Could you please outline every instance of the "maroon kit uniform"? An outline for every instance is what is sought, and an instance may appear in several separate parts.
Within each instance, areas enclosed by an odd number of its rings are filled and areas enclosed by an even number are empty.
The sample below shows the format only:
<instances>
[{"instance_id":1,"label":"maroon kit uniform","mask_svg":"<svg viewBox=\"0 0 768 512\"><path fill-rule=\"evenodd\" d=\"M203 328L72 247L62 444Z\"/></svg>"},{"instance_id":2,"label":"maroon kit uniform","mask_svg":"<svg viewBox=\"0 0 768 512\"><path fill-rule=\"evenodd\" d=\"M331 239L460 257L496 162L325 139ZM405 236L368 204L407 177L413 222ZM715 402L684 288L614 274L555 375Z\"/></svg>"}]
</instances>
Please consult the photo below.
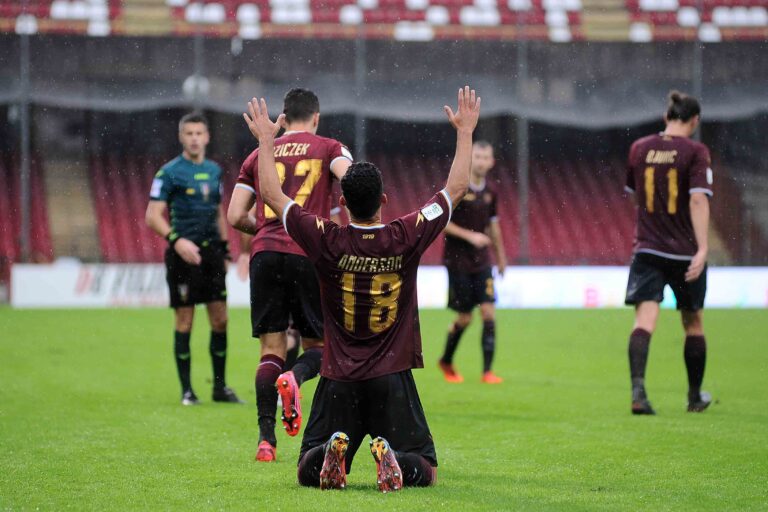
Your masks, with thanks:
<instances>
[{"instance_id":1,"label":"maroon kit uniform","mask_svg":"<svg viewBox=\"0 0 768 512\"><path fill-rule=\"evenodd\" d=\"M669 284L676 296L678 309L693 311L702 309L706 290L706 269L696 281L688 283L684 280L685 273L698 248L696 243L689 206L690 196L694 193L704 193L711 197L713 179L708 148L702 144L688 138L657 134L639 139L632 145L629 157L626 190L636 194L638 219L635 237L634 252L627 291L626 304L637 304L644 301L662 302L664 285Z\"/></svg>"},{"instance_id":2,"label":"maroon kit uniform","mask_svg":"<svg viewBox=\"0 0 768 512\"><path fill-rule=\"evenodd\" d=\"M318 272L322 296L325 342L321 375L302 443L300 459L309 450L326 442L335 431L343 431L349 435L350 443L346 454L347 468L365 435L385 435L397 450L418 453L436 467L437 463L434 446L410 370L423 367L416 287L417 268L422 254L450 221L452 207L448 193L442 190L423 208L385 225L371 226L350 225L341 227L292 203L287 205L283 214L286 231L306 253Z\"/></svg>"},{"instance_id":3,"label":"maroon kit uniform","mask_svg":"<svg viewBox=\"0 0 768 512\"><path fill-rule=\"evenodd\" d=\"M253 336L258 338L259 334L284 331L288 326L290 316L296 329L305 337L322 338L322 322L319 291L314 271L306 260L304 251L287 235L278 216L260 200L258 189L258 148L243 162L236 186L255 193L258 230L253 237L251 248L251 313ZM330 213L332 198L332 182L331 163L340 158L353 159L348 149L337 141L305 132L287 132L275 141L274 152L278 174L285 193L308 211L327 217Z\"/></svg>"},{"instance_id":4,"label":"maroon kit uniform","mask_svg":"<svg viewBox=\"0 0 768 512\"><path fill-rule=\"evenodd\" d=\"M478 304L495 301L494 287L489 247L477 248L463 239L446 234L443 261L448 271L449 281L449 308L459 312L470 312ZM479 187L470 186L469 192L457 206L452 217L452 222L460 227L484 234L493 220L497 220L497 193L486 184Z\"/></svg>"}]
</instances>

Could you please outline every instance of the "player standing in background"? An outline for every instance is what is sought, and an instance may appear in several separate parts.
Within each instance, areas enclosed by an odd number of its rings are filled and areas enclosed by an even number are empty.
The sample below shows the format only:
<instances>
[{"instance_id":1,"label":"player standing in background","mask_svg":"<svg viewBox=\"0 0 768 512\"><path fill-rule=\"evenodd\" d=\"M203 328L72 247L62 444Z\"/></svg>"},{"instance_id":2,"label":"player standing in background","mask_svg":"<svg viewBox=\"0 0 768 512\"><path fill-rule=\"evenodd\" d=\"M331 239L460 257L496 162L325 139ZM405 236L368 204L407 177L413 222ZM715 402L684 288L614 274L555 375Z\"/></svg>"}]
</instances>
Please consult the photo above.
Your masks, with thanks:
<instances>
[{"instance_id":1,"label":"player standing in background","mask_svg":"<svg viewBox=\"0 0 768 512\"><path fill-rule=\"evenodd\" d=\"M635 194L638 214L634 251L627 288L626 303L634 305L636 310L634 329L629 339L629 357L632 385L632 414L655 414L646 394L644 382L650 339L655 329L665 285L669 284L675 295L685 333L684 358L688 375L688 412L701 412L709 406L711 399L701 388L706 362L706 345L702 322L702 310L705 298L708 245L709 205L713 180L709 152L706 146L690 139L698 127L700 119L700 105L695 98L674 91L669 94L669 104L665 117L666 127L664 132L638 139L630 148L626 190Z\"/></svg>"},{"instance_id":2,"label":"player standing in background","mask_svg":"<svg viewBox=\"0 0 768 512\"><path fill-rule=\"evenodd\" d=\"M483 326L481 340L483 356L483 368L482 383L497 384L504 381L490 370L495 351L495 294L489 247L493 247L499 275L503 276L507 263L497 213L497 192L487 184L486 176L495 163L492 145L485 141L476 141L473 146L469 191L462 201L456 206L452 219L445 228L444 263L448 270L449 282L449 307L458 313L448 333L444 353L438 363L447 382L462 383L464 378L455 370L453 358L463 332L471 322L473 309L479 305Z\"/></svg>"},{"instance_id":3,"label":"player standing in background","mask_svg":"<svg viewBox=\"0 0 768 512\"><path fill-rule=\"evenodd\" d=\"M287 433L292 436L298 434L301 424L301 414L299 388L303 382L316 376L320 370L323 342L323 327L319 288L316 274L304 252L287 234L280 219L270 207L257 200L259 187L257 170L260 152L257 148L244 162L228 209L228 220L237 230L254 235L251 246L250 277L252 335L260 339L261 357L256 376L256 388L259 428L258 461L274 462L276 455L275 419L278 391L282 402L282 420ZM308 210L325 217L331 213L332 179L342 177L352 162L352 155L340 142L316 135L320 116L319 101L315 94L305 89L291 89L284 97L285 133L275 142L273 151L282 187L289 196ZM284 372L287 353L286 330L291 324L300 334L304 353L298 358L291 371ZM256 204L256 216L250 213Z\"/></svg>"},{"instance_id":4,"label":"player standing in background","mask_svg":"<svg viewBox=\"0 0 768 512\"><path fill-rule=\"evenodd\" d=\"M205 303L211 328L210 344L214 381L212 399L218 402L242 403L231 389L226 386L225 375L227 345L226 262L228 258L227 229L221 205L221 170L218 164L205 158L206 147L210 139L207 120L200 114L187 114L179 122L179 139L183 149L182 154L162 167L153 180L146 215L146 224L170 243L165 255L165 261L172 308L175 312L174 350L179 378L182 384L182 405L197 405L199 401L191 386L190 369L191 365L190 338L196 304ZM171 224L165 219L165 210L169 208Z\"/></svg>"},{"instance_id":5,"label":"player standing in background","mask_svg":"<svg viewBox=\"0 0 768 512\"><path fill-rule=\"evenodd\" d=\"M344 488L353 457L366 434L372 436L371 451L377 466L377 480L380 491L398 490L404 485L428 486L435 482L437 461L434 445L410 369L424 367L419 327L416 281L420 257L451 219L452 205L458 203L467 191L472 153L472 135L479 117L480 99L467 87L458 92L458 113L444 107L457 133L456 152L445 188L433 196L425 207L388 224L381 224L381 207L387 203L380 171L371 163L354 163L341 181L341 204L347 207L352 222L343 227L307 210L282 192L272 152L281 142L272 140L280 125L269 120L265 101L252 100L245 121L265 152L259 159L260 192L264 202L280 213L286 231L305 251L319 273L326 343L320 379L302 444L298 470L299 484L324 488Z\"/></svg>"}]
</instances>

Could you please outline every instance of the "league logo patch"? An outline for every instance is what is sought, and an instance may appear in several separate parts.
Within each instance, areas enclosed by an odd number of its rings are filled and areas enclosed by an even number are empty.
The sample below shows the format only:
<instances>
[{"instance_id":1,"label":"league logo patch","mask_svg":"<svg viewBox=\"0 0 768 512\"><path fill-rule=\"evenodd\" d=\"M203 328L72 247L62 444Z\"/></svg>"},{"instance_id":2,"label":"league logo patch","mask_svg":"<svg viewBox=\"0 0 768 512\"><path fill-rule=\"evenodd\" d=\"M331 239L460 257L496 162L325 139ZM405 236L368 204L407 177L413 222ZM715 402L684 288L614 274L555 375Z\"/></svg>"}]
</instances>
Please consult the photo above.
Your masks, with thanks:
<instances>
[{"instance_id":1,"label":"league logo patch","mask_svg":"<svg viewBox=\"0 0 768 512\"><path fill-rule=\"evenodd\" d=\"M157 178L153 179L151 188L150 192L150 196L153 197L157 197L160 195L163 183L164 182L160 179Z\"/></svg>"},{"instance_id":2,"label":"league logo patch","mask_svg":"<svg viewBox=\"0 0 768 512\"><path fill-rule=\"evenodd\" d=\"M433 203L424 207L421 211L425 218L429 221L433 220L439 217L443 214L443 210L440 205L436 203Z\"/></svg>"}]
</instances>

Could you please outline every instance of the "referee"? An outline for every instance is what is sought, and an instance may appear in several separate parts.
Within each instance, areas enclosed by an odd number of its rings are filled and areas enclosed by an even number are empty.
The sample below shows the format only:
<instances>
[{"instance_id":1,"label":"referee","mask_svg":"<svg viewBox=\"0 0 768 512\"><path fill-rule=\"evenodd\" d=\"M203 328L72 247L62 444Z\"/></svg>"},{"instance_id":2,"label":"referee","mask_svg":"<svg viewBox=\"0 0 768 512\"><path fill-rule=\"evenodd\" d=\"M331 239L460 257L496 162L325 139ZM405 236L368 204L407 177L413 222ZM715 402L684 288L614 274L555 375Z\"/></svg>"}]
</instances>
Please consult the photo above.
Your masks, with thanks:
<instances>
[{"instance_id":1,"label":"referee","mask_svg":"<svg viewBox=\"0 0 768 512\"><path fill-rule=\"evenodd\" d=\"M221 169L218 164L205 158L205 151L210 139L207 119L199 114L193 113L183 116L179 124L179 138L183 151L181 155L162 166L153 179L146 215L146 224L154 231L168 241L165 259L171 306L175 312L174 353L182 391L182 405L196 405L201 403L192 388L190 374L191 361L190 339L195 304L206 303L210 327L210 351L213 369L213 402L243 403L226 384L225 371L227 347L226 266L225 260L229 258L226 225L221 206ZM167 208L170 213L170 225L164 214Z\"/></svg>"}]
</instances>

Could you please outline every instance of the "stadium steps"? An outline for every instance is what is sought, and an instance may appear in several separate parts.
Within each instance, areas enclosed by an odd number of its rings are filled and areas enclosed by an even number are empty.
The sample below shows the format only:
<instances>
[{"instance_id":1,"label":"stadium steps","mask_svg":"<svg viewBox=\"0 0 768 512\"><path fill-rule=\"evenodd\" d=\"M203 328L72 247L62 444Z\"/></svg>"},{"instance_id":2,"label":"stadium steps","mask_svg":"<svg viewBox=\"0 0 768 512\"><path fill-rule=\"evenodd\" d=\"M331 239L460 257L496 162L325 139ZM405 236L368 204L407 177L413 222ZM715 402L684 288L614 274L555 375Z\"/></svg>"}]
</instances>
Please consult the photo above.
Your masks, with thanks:
<instances>
[{"instance_id":1,"label":"stadium steps","mask_svg":"<svg viewBox=\"0 0 768 512\"><path fill-rule=\"evenodd\" d=\"M51 233L54 254L59 255L75 256L85 261L98 261L100 257L95 211L92 204L87 165L80 160L72 159L45 162L45 181Z\"/></svg>"},{"instance_id":2,"label":"stadium steps","mask_svg":"<svg viewBox=\"0 0 768 512\"><path fill-rule=\"evenodd\" d=\"M122 13L116 22L121 32L128 33L135 35L165 35L173 32L173 24L171 10L164 0L124 0Z\"/></svg>"},{"instance_id":3,"label":"stadium steps","mask_svg":"<svg viewBox=\"0 0 768 512\"><path fill-rule=\"evenodd\" d=\"M630 19L624 0L582 0L583 10L581 14L581 29L587 39L598 41L626 41L629 35Z\"/></svg>"}]
</instances>

